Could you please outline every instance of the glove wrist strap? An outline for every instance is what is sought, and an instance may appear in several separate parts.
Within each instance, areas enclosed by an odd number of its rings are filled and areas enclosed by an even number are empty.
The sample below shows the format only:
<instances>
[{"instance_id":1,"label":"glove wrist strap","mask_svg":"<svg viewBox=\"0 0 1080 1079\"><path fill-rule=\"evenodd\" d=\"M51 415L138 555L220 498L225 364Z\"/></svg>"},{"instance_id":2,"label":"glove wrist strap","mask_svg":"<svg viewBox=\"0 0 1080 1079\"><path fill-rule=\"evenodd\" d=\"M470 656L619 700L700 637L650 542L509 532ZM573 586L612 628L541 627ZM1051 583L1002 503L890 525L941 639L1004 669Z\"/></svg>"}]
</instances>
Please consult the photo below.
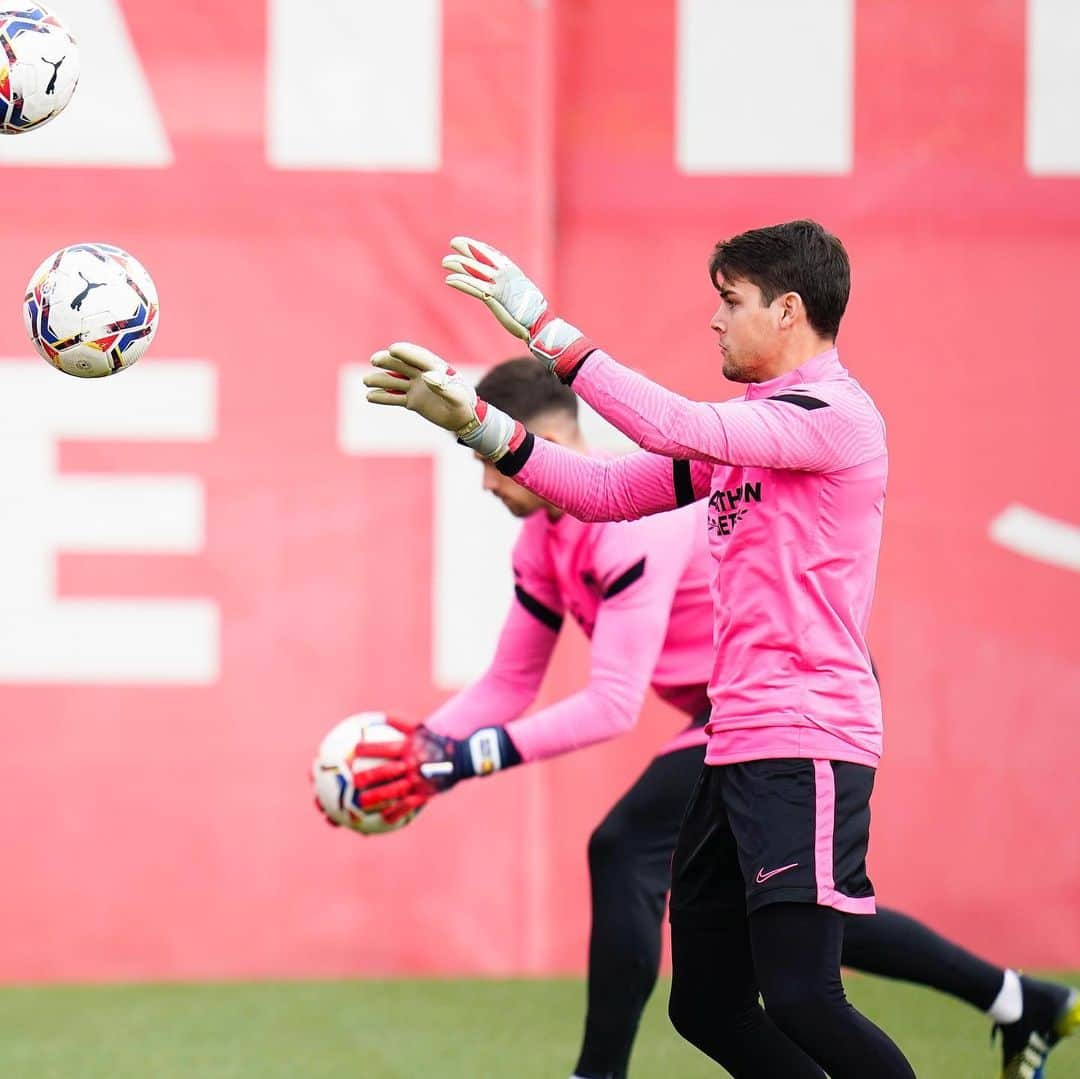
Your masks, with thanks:
<instances>
[{"instance_id":1,"label":"glove wrist strap","mask_svg":"<svg viewBox=\"0 0 1080 1079\"><path fill-rule=\"evenodd\" d=\"M504 727L494 726L480 729L467 738L458 743L457 749L460 756L459 765L459 778L489 775L520 763L521 757Z\"/></svg>"},{"instance_id":2,"label":"glove wrist strap","mask_svg":"<svg viewBox=\"0 0 1080 1079\"><path fill-rule=\"evenodd\" d=\"M573 325L545 311L529 329L529 348L533 355L547 366L549 370L563 381L569 383L580 364L588 354L596 348L595 344Z\"/></svg>"},{"instance_id":3,"label":"glove wrist strap","mask_svg":"<svg viewBox=\"0 0 1080 1079\"><path fill-rule=\"evenodd\" d=\"M481 400L477 400L473 418L456 432L458 440L481 456L493 461L498 461L509 449L516 432L517 424L509 415Z\"/></svg>"}]
</instances>

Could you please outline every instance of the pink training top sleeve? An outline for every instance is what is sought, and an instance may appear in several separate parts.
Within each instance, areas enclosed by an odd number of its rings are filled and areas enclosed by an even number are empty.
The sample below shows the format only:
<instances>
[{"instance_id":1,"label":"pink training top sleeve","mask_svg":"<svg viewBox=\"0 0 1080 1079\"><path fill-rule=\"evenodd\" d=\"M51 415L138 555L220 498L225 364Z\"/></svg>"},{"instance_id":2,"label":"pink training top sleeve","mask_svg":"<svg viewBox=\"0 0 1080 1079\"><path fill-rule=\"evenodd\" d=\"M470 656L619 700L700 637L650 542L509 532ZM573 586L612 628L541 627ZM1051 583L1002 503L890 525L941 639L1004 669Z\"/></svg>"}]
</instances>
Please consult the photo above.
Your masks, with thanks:
<instances>
[{"instance_id":1,"label":"pink training top sleeve","mask_svg":"<svg viewBox=\"0 0 1080 1079\"><path fill-rule=\"evenodd\" d=\"M534 701L544 676L562 624L563 606L554 570L543 537L543 522L537 515L523 525L513 552L515 596L501 632L491 665L480 679L451 698L425 720L425 725L437 733L456 738L467 736L484 726L505 724L521 715Z\"/></svg>"},{"instance_id":2,"label":"pink training top sleeve","mask_svg":"<svg viewBox=\"0 0 1080 1079\"><path fill-rule=\"evenodd\" d=\"M598 349L585 360L574 377L574 390L606 419L645 449L664 456L716 461L734 465L825 472L857 465L878 455L882 432L879 415L851 401L852 379L843 383L815 382L811 386L789 385L775 397L756 398L752 384L743 399L722 403L695 403L624 367ZM810 362L836 355L834 350Z\"/></svg>"},{"instance_id":3,"label":"pink training top sleeve","mask_svg":"<svg viewBox=\"0 0 1080 1079\"><path fill-rule=\"evenodd\" d=\"M679 520L657 518L656 527L616 526L605 528L592 558L603 597L598 607L591 637L591 663L589 681L584 689L544 709L508 725L507 731L525 762L544 759L615 737L635 725L667 635L669 617L686 561L685 552L670 548L671 557L658 556L665 548L658 533L671 532L673 538L685 544L687 533Z\"/></svg>"},{"instance_id":4,"label":"pink training top sleeve","mask_svg":"<svg viewBox=\"0 0 1080 1079\"><path fill-rule=\"evenodd\" d=\"M524 712L534 702L557 639L557 633L536 619L515 599L504 623L491 665L482 677L449 699L425 720L425 725L439 734L454 738L466 737L482 727L493 725L504 725Z\"/></svg>"},{"instance_id":5,"label":"pink training top sleeve","mask_svg":"<svg viewBox=\"0 0 1080 1079\"><path fill-rule=\"evenodd\" d=\"M521 454L516 457L509 455L498 463L499 469L527 488L583 521L624 521L664 512L700 499L709 494L711 467L704 462L670 459L650 453L640 452L613 459L602 459L584 455L530 435Z\"/></svg>"}]
</instances>

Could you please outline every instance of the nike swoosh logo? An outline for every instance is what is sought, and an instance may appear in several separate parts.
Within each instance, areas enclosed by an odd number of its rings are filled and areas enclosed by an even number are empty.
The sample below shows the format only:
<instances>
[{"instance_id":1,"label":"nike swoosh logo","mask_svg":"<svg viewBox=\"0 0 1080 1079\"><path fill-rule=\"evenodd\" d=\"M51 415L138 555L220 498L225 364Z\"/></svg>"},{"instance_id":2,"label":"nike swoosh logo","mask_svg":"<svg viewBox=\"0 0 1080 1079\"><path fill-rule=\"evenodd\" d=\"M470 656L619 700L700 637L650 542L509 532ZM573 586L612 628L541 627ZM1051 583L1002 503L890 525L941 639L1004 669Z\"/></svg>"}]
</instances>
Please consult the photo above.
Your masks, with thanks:
<instances>
[{"instance_id":1,"label":"nike swoosh logo","mask_svg":"<svg viewBox=\"0 0 1080 1079\"><path fill-rule=\"evenodd\" d=\"M760 884L779 874L791 869L797 867L799 863L792 863L765 873L763 867L759 870L755 879L756 883Z\"/></svg>"}]
</instances>

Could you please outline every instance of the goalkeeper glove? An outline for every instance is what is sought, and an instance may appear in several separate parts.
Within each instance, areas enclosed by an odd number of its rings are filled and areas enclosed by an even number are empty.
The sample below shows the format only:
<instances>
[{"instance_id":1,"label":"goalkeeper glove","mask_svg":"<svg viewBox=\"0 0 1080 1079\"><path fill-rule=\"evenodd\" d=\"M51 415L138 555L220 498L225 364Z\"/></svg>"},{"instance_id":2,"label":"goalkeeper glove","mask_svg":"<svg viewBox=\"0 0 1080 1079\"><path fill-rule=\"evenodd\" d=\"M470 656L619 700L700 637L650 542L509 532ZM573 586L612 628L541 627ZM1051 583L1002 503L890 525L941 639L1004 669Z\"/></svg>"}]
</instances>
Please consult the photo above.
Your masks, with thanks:
<instances>
[{"instance_id":1,"label":"goalkeeper glove","mask_svg":"<svg viewBox=\"0 0 1080 1079\"><path fill-rule=\"evenodd\" d=\"M364 384L368 387L367 400L377 404L404 406L436 425L453 432L461 442L483 457L497 461L510 449L519 445L525 435L524 428L500 410L479 399L473 387L452 367L435 354L420 346L407 343L397 343L372 355L370 363L379 370L364 375Z\"/></svg>"},{"instance_id":2,"label":"goalkeeper glove","mask_svg":"<svg viewBox=\"0 0 1080 1079\"><path fill-rule=\"evenodd\" d=\"M389 719L390 724L407 736L402 742L387 744L365 743L356 751L366 757L386 757L387 763L354 773L354 785L359 793L359 804L362 809L381 809L383 818L391 823L421 807L436 794L445 791L463 779L488 775L520 763L521 757L505 729L500 726L482 728L466 738L458 740L437 734L423 725L412 726L399 720Z\"/></svg>"},{"instance_id":3,"label":"goalkeeper glove","mask_svg":"<svg viewBox=\"0 0 1080 1079\"><path fill-rule=\"evenodd\" d=\"M568 382L581 362L596 346L575 327L549 313L547 300L539 289L512 260L492 246L466 237L455 237L449 242L454 252L442 259L442 266L451 271L445 281L451 287L483 301L508 331L526 342L532 354L561 379Z\"/></svg>"}]
</instances>

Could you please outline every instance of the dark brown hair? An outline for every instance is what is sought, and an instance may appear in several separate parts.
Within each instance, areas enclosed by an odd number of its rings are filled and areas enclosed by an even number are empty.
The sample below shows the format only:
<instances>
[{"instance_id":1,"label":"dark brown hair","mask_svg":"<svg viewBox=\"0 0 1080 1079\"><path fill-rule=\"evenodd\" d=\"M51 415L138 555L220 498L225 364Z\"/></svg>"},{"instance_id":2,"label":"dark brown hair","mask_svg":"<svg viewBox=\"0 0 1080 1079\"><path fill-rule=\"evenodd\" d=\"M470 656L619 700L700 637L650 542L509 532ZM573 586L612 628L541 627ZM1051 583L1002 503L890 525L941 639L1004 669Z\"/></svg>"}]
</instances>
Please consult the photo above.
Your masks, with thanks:
<instances>
[{"instance_id":1,"label":"dark brown hair","mask_svg":"<svg viewBox=\"0 0 1080 1079\"><path fill-rule=\"evenodd\" d=\"M748 231L716 244L710 260L709 273L714 285L719 287L719 278L735 278L749 281L761 290L763 303L768 305L780 294L796 291L802 299L810 325L822 337L835 339L848 301L850 290L850 263L842 242L812 220L798 220Z\"/></svg>"}]
</instances>

